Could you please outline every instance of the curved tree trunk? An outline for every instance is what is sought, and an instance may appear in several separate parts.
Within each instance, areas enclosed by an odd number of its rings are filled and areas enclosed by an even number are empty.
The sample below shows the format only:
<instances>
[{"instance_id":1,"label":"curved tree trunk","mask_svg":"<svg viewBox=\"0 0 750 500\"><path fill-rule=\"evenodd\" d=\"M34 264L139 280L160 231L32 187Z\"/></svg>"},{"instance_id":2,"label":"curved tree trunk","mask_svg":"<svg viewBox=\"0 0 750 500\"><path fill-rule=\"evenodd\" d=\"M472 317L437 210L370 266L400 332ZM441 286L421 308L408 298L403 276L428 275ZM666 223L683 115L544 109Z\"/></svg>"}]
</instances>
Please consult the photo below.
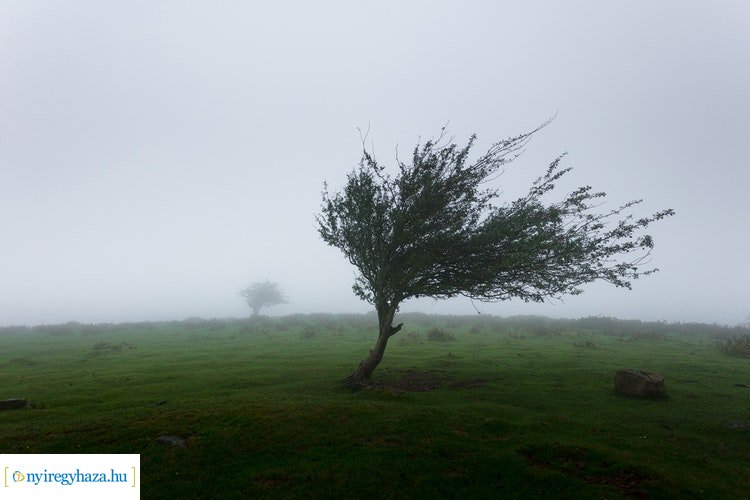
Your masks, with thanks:
<instances>
[{"instance_id":1,"label":"curved tree trunk","mask_svg":"<svg viewBox=\"0 0 750 500\"><path fill-rule=\"evenodd\" d=\"M362 387L370 385L372 373L382 360L385 349L389 338L402 329L403 322L394 327L392 323L398 305L388 305L386 306L378 307L379 331L378 338L373 349L369 351L367 358L363 360L355 371L343 380L345 384L355 387Z\"/></svg>"}]
</instances>

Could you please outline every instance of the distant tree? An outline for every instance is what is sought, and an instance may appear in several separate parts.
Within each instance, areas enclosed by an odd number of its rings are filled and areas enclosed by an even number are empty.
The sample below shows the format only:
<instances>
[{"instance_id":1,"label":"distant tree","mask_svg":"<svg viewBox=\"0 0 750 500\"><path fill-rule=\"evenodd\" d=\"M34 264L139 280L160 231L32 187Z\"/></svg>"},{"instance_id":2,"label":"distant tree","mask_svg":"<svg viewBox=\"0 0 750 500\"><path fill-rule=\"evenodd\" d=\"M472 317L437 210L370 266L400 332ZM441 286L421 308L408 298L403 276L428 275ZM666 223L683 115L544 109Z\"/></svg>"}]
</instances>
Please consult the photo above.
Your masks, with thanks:
<instances>
[{"instance_id":1,"label":"distant tree","mask_svg":"<svg viewBox=\"0 0 750 500\"><path fill-rule=\"evenodd\" d=\"M253 316L258 316L262 308L280 304L287 303L287 299L284 295L279 287L276 283L268 281L258 282L252 284L248 287L240 291L240 296L244 297L248 305L253 311Z\"/></svg>"},{"instance_id":2,"label":"distant tree","mask_svg":"<svg viewBox=\"0 0 750 500\"><path fill-rule=\"evenodd\" d=\"M466 146L460 147L446 139L445 128L439 138L415 146L410 165L397 160L398 170L393 177L364 146L359 167L351 172L342 191L331 193L324 183L322 210L316 217L319 234L326 243L339 249L359 271L353 286L354 294L376 306L380 331L373 349L346 381L354 385L367 385L381 360L389 338L402 329L402 323L393 327L394 316L405 299L421 297L445 298L463 296L484 301L516 299L538 302L568 294L581 294L581 285L600 279L619 287L631 288L631 280L653 273L656 269L641 270L653 246L652 237L636 234L655 221L674 214L670 208L638 220L624 213L641 201L631 201L615 209L599 213L594 211L605 194L584 186L569 193L559 202L542 201L569 168L560 169L562 155L553 161L544 175L534 182L526 195L505 205L493 205L500 191L488 186L501 172L503 166L517 157L530 138L548 122L533 131L493 144L487 152L470 162L469 153L477 137L472 135Z\"/></svg>"}]
</instances>

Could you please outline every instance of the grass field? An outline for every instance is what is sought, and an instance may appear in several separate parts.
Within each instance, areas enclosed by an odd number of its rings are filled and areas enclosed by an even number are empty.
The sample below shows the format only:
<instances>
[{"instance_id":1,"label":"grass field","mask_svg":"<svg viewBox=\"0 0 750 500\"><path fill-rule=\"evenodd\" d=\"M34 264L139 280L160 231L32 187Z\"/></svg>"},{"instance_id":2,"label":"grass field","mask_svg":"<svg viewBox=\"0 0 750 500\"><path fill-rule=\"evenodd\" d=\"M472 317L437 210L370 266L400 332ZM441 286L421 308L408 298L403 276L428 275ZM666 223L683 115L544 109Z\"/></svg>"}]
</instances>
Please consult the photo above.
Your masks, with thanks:
<instances>
[{"instance_id":1,"label":"grass field","mask_svg":"<svg viewBox=\"0 0 750 500\"><path fill-rule=\"evenodd\" d=\"M721 352L716 342L748 331L714 326L653 324L606 320L556 321L539 318L445 317L405 315L405 329L392 339L375 377L378 386L353 393L339 384L373 345L376 330L373 317L311 315L249 321L203 321L118 325L75 325L30 329L7 328L0 330L0 398L28 398L28 408L0 412L0 453L140 453L143 498L618 498L750 498L750 359ZM613 394L613 375L618 368L644 369L665 375L668 400L630 399ZM185 438L185 449L158 441L163 434Z\"/></svg>"}]
</instances>

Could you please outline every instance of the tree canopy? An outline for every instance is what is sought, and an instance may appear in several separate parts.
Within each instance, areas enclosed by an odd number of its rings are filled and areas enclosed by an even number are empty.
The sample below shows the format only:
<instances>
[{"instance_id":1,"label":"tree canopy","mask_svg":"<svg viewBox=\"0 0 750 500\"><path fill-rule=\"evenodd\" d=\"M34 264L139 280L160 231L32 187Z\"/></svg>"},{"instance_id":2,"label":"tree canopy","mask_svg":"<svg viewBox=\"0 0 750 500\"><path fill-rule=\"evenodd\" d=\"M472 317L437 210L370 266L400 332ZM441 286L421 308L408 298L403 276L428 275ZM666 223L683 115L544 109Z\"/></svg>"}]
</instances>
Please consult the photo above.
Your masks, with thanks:
<instances>
[{"instance_id":1,"label":"tree canopy","mask_svg":"<svg viewBox=\"0 0 750 500\"><path fill-rule=\"evenodd\" d=\"M239 295L246 299L248 306L253 310L253 316L258 316L262 308L280 304L287 303L287 299L279 287L278 284L270 281L256 282L248 287L240 291Z\"/></svg>"},{"instance_id":2,"label":"tree canopy","mask_svg":"<svg viewBox=\"0 0 750 500\"><path fill-rule=\"evenodd\" d=\"M631 201L608 211L597 212L605 195L585 185L566 194L560 201L546 201L560 179L572 169L560 167L564 155L557 157L532 185L526 195L506 204L495 205L500 189L494 185L504 166L517 157L531 137L546 123L533 131L495 143L483 154L472 160L469 154L477 138L473 134L462 148L446 138L445 129L438 138L415 146L410 164L398 160L394 176L365 149L358 167L349 174L343 190L331 193L325 185L321 212L317 217L319 234L326 243L341 250L358 271L353 288L356 295L376 306L383 343L401 328L391 326L394 315L402 301L418 297L448 298L460 295L484 301L516 299L536 302L582 292L581 285L599 280L630 289L632 280L656 272L656 268L642 269L654 245L652 237L641 232L653 222L674 214L671 208L637 220L628 210L642 201ZM369 381L371 371L352 375L358 382Z\"/></svg>"}]
</instances>

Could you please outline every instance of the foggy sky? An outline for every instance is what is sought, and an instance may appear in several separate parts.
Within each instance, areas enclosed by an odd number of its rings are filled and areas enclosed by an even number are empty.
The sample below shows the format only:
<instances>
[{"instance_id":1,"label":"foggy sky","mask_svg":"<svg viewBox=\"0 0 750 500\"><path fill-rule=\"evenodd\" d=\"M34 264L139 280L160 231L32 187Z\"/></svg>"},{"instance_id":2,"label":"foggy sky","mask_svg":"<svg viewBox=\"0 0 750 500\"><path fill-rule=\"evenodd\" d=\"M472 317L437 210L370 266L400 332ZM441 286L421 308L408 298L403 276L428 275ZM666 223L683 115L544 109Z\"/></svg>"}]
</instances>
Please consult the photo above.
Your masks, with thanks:
<instances>
[{"instance_id":1,"label":"foggy sky","mask_svg":"<svg viewBox=\"0 0 750 500\"><path fill-rule=\"evenodd\" d=\"M556 113L558 118L532 140L525 155L508 167L498 182L507 200L522 194L556 156L568 151L564 164L574 168L558 196L581 184L608 192L606 209L640 197L639 216L672 207L678 215L653 226L655 275L636 281L632 292L596 283L561 303L534 305L516 301L475 305L485 314L542 314L558 317L602 315L631 319L739 323L750 313L749 224L750 6L746 1L661 2L348 2L2 1L0 10L0 325L67 322L108 322L242 316L250 314L237 291L255 281L276 280L291 300L267 312L366 312L371 307L351 294L354 270L337 250L326 246L317 235L314 220L324 179L337 190L361 156L358 128L370 129L368 139L381 163L394 165L397 145L404 158L420 138L433 136L446 124L459 143L478 133L476 155L501 138L528 131ZM401 310L434 313L476 314L469 299L409 301Z\"/></svg>"}]
</instances>

